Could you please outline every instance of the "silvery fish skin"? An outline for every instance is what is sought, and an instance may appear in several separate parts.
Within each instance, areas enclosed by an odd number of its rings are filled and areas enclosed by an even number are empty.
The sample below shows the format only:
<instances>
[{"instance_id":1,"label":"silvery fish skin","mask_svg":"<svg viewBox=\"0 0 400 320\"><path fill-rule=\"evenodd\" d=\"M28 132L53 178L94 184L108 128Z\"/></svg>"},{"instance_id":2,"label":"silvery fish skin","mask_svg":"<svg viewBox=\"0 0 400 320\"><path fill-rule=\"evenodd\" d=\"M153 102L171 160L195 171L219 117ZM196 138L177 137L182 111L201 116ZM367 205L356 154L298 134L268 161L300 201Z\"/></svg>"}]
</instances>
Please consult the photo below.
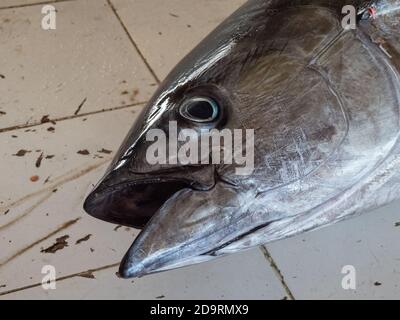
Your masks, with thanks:
<instances>
[{"instance_id":1,"label":"silvery fish skin","mask_svg":"<svg viewBox=\"0 0 400 320\"><path fill-rule=\"evenodd\" d=\"M120 273L124 278L135 277L198 263L326 226L383 205L400 197L400 147L399 140L400 0L363 1L293 0L250 0L224 22L183 59L164 81L130 132L105 176L85 202L85 210L93 216L114 223L143 229L121 263ZM168 165L150 166L146 160L146 151L149 145L144 136L151 128L159 128L168 132L169 121L177 121L178 130L189 127L200 131L202 126L183 120L178 111L180 105L195 96L209 97L218 102L221 114L217 122L208 125L216 128L255 129L255 171L249 176L237 176L234 165ZM359 12L356 30L344 30L341 24L344 5L354 5ZM371 18L366 9L372 5L377 8L376 19Z\"/></svg>"}]
</instances>

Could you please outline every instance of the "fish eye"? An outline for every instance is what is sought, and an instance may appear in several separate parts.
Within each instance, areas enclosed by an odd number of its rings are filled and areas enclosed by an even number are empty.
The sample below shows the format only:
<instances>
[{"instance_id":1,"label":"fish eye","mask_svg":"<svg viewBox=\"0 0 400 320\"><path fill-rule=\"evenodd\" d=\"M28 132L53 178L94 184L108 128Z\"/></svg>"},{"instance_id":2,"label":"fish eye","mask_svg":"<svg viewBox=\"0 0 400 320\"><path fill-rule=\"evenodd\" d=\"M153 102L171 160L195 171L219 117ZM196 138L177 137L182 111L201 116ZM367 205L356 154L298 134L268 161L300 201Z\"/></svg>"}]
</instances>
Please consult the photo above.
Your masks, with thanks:
<instances>
[{"instance_id":1,"label":"fish eye","mask_svg":"<svg viewBox=\"0 0 400 320\"><path fill-rule=\"evenodd\" d=\"M192 97L184 102L181 106L179 110L181 116L191 121L199 123L206 123L211 122L217 119L219 115L219 105L213 99L205 97Z\"/></svg>"}]
</instances>

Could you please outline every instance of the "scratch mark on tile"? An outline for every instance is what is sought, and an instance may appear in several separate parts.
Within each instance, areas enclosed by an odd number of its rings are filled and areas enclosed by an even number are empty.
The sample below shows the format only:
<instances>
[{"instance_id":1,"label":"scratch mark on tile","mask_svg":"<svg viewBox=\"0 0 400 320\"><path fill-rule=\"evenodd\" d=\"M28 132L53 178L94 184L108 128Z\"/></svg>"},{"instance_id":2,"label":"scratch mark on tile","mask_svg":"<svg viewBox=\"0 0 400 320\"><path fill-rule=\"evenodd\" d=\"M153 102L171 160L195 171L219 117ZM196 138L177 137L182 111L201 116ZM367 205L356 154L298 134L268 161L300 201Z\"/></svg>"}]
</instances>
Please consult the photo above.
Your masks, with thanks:
<instances>
[{"instance_id":1,"label":"scratch mark on tile","mask_svg":"<svg viewBox=\"0 0 400 320\"><path fill-rule=\"evenodd\" d=\"M111 157L93 165L91 165L83 169L77 168L79 169L74 169L65 174L58 177L54 179L52 184L45 188L24 196L13 202L5 206L0 206L0 210L6 210L23 203L28 200L45 193L53 193L53 190L60 187L64 184L75 180L97 169L110 161L111 161ZM0 226L0 230L4 227Z\"/></svg>"},{"instance_id":2,"label":"scratch mark on tile","mask_svg":"<svg viewBox=\"0 0 400 320\"><path fill-rule=\"evenodd\" d=\"M3 225L0 225L0 231L5 229L13 225L25 217L38 207L49 198L52 194L53 193L48 193L43 197L41 198L30 207L27 209L21 214L12 220ZM10 210L9 208L6 210Z\"/></svg>"},{"instance_id":3,"label":"scratch mark on tile","mask_svg":"<svg viewBox=\"0 0 400 320\"><path fill-rule=\"evenodd\" d=\"M87 100L87 98L85 98L80 104L77 109L74 113L74 115L78 115L78 114L81 110L81 109L86 102Z\"/></svg>"},{"instance_id":4,"label":"scratch mark on tile","mask_svg":"<svg viewBox=\"0 0 400 320\"><path fill-rule=\"evenodd\" d=\"M96 268L87 270L85 271L72 274L57 278L56 281L58 282L62 281L76 277L81 277L83 273L84 274L88 272L94 273L97 272L117 267L121 263L116 263ZM10 290L4 292L0 292L0 296L2 296L17 292L41 286L43 284L41 283L38 283L34 284L18 288Z\"/></svg>"},{"instance_id":5,"label":"scratch mark on tile","mask_svg":"<svg viewBox=\"0 0 400 320\"><path fill-rule=\"evenodd\" d=\"M23 248L11 256L7 258L0 262L0 268L2 267L14 259L20 256L32 248L44 241L50 238L60 232L68 228L78 222L81 218L77 218L73 220L71 220L63 224L55 230L41 238L29 245Z\"/></svg>"},{"instance_id":6,"label":"scratch mark on tile","mask_svg":"<svg viewBox=\"0 0 400 320\"><path fill-rule=\"evenodd\" d=\"M93 111L76 115L59 117L58 118L48 119L48 122L54 123L84 117L97 114L108 112L116 111L144 105L148 102L147 101L143 101L141 102L133 103L128 105L124 105L116 107L110 108L104 108L100 110ZM19 125L15 125L10 127L0 128L0 133L12 131L20 129L24 129L39 126L44 124L40 121L36 121L29 123L29 120L28 123L23 124Z\"/></svg>"}]
</instances>

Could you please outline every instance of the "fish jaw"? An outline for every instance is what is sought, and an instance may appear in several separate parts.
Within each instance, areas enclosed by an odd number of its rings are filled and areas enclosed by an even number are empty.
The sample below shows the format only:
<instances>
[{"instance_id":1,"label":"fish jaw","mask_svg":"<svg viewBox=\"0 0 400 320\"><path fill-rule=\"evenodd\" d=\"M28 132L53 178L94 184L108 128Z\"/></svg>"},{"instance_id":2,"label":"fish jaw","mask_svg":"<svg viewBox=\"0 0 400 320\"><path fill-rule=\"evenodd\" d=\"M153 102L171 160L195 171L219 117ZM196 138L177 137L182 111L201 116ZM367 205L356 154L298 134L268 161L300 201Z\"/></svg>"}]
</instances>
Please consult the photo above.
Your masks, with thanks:
<instances>
[{"instance_id":1,"label":"fish jaw","mask_svg":"<svg viewBox=\"0 0 400 320\"><path fill-rule=\"evenodd\" d=\"M213 259L217 257L214 253L220 248L229 243L243 232L243 224L240 217L248 217L243 210L239 195L240 191L218 182L214 189L207 191L196 191L189 189L183 189L170 198L151 219L136 239L122 261L119 272L122 278L139 277L158 272L195 264Z\"/></svg>"}]
</instances>

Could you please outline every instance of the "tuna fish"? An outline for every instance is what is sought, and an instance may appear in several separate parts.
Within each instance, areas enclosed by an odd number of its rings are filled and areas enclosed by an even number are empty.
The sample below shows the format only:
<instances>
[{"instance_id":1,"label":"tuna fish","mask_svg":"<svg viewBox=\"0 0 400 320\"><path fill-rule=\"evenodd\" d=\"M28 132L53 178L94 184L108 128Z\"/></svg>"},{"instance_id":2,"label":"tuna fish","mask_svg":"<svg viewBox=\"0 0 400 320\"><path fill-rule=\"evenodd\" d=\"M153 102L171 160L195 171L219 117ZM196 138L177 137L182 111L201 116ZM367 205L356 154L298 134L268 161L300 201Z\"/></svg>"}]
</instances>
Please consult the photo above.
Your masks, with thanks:
<instances>
[{"instance_id":1,"label":"tuna fish","mask_svg":"<svg viewBox=\"0 0 400 320\"><path fill-rule=\"evenodd\" d=\"M386 204L400 197L399 99L400 95L400 0L357 1L349 0L250 0L220 25L177 65L161 85L131 130L104 177L86 200L84 207L90 215L109 222L143 229L121 262L120 273L124 278L136 277L202 262L329 225ZM168 128L172 122L176 123L178 132L189 128L201 134L207 129L231 129L254 130L254 169L249 175L237 175L237 164L185 164L179 161L174 164L149 164L146 155L151 143L145 137L151 129L162 129L170 139ZM344 27L342 22L346 4L355 7L355 28Z\"/></svg>"}]
</instances>

